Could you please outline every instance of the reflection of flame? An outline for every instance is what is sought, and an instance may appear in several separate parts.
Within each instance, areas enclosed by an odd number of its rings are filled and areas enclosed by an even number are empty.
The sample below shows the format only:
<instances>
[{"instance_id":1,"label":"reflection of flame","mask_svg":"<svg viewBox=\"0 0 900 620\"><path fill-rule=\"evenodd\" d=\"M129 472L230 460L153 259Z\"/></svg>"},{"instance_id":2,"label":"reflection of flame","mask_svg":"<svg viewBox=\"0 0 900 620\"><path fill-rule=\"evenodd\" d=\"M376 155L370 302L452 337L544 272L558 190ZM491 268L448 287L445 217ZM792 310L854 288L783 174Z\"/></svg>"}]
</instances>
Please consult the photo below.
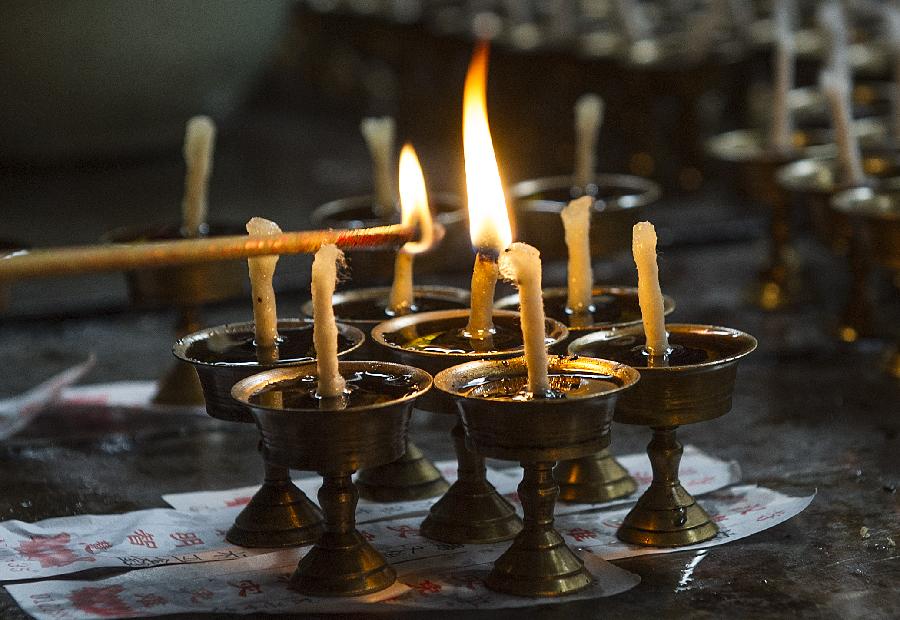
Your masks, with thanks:
<instances>
[{"instance_id":1,"label":"reflection of flame","mask_svg":"<svg viewBox=\"0 0 900 620\"><path fill-rule=\"evenodd\" d=\"M417 225L421 236L418 241L407 242L402 249L405 253L416 254L424 252L432 247L434 240L434 229L423 174L416 154L411 144L405 144L401 152L399 164L399 185L402 220L403 225Z\"/></svg>"},{"instance_id":2,"label":"reflection of flame","mask_svg":"<svg viewBox=\"0 0 900 620\"><path fill-rule=\"evenodd\" d=\"M466 179L471 240L476 249L491 249L497 252L503 251L512 241L511 225L487 120L486 91L488 48L487 43L480 43L474 52L465 82L463 109L463 135Z\"/></svg>"}]
</instances>

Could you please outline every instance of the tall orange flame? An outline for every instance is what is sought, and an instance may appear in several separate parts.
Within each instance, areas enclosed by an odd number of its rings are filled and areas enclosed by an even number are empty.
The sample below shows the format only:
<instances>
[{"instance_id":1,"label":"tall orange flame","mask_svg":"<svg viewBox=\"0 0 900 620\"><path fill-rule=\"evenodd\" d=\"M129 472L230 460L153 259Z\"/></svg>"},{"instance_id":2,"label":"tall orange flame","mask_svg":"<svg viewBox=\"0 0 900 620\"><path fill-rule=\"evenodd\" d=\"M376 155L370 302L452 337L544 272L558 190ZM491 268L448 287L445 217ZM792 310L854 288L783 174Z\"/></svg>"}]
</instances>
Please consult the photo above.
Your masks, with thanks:
<instances>
[{"instance_id":1,"label":"tall orange flame","mask_svg":"<svg viewBox=\"0 0 900 620\"><path fill-rule=\"evenodd\" d=\"M463 109L463 140L470 234L473 246L479 250L485 249L501 252L513 241L509 214L489 129L486 102L486 88L489 44L482 42L476 48L469 67L465 83Z\"/></svg>"},{"instance_id":2,"label":"tall orange flame","mask_svg":"<svg viewBox=\"0 0 900 620\"><path fill-rule=\"evenodd\" d=\"M434 230L432 216L429 206L424 177L414 148L409 144L405 144L400 154L399 167L399 186L402 223L406 225L416 224L420 232L420 236L418 241L407 242L402 249L405 253L416 254L424 252L430 249L434 243Z\"/></svg>"}]
</instances>

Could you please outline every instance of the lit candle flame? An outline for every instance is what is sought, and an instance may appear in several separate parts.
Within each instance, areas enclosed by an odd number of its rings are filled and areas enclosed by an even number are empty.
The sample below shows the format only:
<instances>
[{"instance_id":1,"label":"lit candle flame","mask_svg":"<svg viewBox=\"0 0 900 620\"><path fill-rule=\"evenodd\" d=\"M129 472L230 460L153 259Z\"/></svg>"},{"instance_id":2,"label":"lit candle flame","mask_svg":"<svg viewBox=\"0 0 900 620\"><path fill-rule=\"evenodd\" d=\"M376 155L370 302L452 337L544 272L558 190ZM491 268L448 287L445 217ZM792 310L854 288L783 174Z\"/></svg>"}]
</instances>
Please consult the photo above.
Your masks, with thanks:
<instances>
[{"instance_id":1,"label":"lit candle flame","mask_svg":"<svg viewBox=\"0 0 900 620\"><path fill-rule=\"evenodd\" d=\"M488 124L486 101L486 85L488 58L488 44L480 43L476 48L471 61L465 83L463 109L463 138L470 233L473 246L478 250L486 249L499 253L512 243L512 233L509 214Z\"/></svg>"},{"instance_id":2,"label":"lit candle flame","mask_svg":"<svg viewBox=\"0 0 900 620\"><path fill-rule=\"evenodd\" d=\"M399 165L399 183L402 225L407 226L415 225L419 230L420 237L418 241L410 241L403 245L401 251L410 254L418 254L429 250L434 243L434 227L430 210L424 177L415 150L410 144L406 144L401 151Z\"/></svg>"}]
</instances>

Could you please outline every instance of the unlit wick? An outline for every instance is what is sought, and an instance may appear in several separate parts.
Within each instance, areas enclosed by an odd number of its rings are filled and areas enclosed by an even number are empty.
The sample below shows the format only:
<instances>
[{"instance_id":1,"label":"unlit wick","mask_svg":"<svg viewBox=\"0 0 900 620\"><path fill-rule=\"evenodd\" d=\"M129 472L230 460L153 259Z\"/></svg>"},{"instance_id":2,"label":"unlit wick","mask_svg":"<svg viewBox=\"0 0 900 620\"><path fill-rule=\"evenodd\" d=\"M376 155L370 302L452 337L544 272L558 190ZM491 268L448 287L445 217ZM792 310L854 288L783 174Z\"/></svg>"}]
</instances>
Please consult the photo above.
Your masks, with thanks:
<instances>
[{"instance_id":1,"label":"unlit wick","mask_svg":"<svg viewBox=\"0 0 900 620\"><path fill-rule=\"evenodd\" d=\"M821 86L826 96L830 108L841 167L843 184L855 187L865 185L865 179L858 140L852 129L850 86L845 77L831 69L822 72L820 79Z\"/></svg>"},{"instance_id":2,"label":"unlit wick","mask_svg":"<svg viewBox=\"0 0 900 620\"><path fill-rule=\"evenodd\" d=\"M541 276L541 263L539 251L528 244L517 242L510 245L501 255L499 261L500 270L504 278L514 282L519 291L521 322L527 369L528 391L533 395L544 396L551 389L548 374L548 355L545 337L545 315L543 306Z\"/></svg>"},{"instance_id":3,"label":"unlit wick","mask_svg":"<svg viewBox=\"0 0 900 620\"><path fill-rule=\"evenodd\" d=\"M583 188L594 180L596 163L596 150L599 132L602 123L604 107L602 99L594 94L584 94L576 101L575 108L576 151L575 158L575 171L574 178L576 186Z\"/></svg>"},{"instance_id":4,"label":"unlit wick","mask_svg":"<svg viewBox=\"0 0 900 620\"><path fill-rule=\"evenodd\" d=\"M362 120L360 128L369 149L372 160L376 200L376 213L380 216L385 217L395 213L396 209L395 203L396 199L393 171L393 158L395 139L395 122L392 117L386 116L378 118L366 118Z\"/></svg>"},{"instance_id":5,"label":"unlit wick","mask_svg":"<svg viewBox=\"0 0 900 620\"><path fill-rule=\"evenodd\" d=\"M257 359L261 364L274 364L278 359L277 343L278 339L276 301L273 285L273 278L279 255L248 258L248 263L253 305L254 327L254 337ZM246 223L247 232L252 236L265 236L281 234L281 229L276 223L259 217L255 217Z\"/></svg>"},{"instance_id":6,"label":"unlit wick","mask_svg":"<svg viewBox=\"0 0 900 620\"><path fill-rule=\"evenodd\" d=\"M633 256L638 270L639 300L646 341L646 348L651 358L664 358L669 350L668 337L665 326L664 301L659 282L656 248L657 238L654 226L649 222L640 222L633 227Z\"/></svg>"},{"instance_id":7,"label":"unlit wick","mask_svg":"<svg viewBox=\"0 0 900 620\"><path fill-rule=\"evenodd\" d=\"M344 262L343 253L334 244L325 244L316 252L312 267L312 292L315 348L318 379L317 395L324 399L343 396L346 382L339 372L338 357L338 337L332 299L337 279L337 267Z\"/></svg>"},{"instance_id":8,"label":"unlit wick","mask_svg":"<svg viewBox=\"0 0 900 620\"><path fill-rule=\"evenodd\" d=\"M792 126L789 102L789 93L794 83L794 72L795 54L791 22L794 6L793 0L781 0L773 5L775 59L773 110L773 120L771 130L770 147L779 152L786 152L792 150Z\"/></svg>"},{"instance_id":9,"label":"unlit wick","mask_svg":"<svg viewBox=\"0 0 900 620\"><path fill-rule=\"evenodd\" d=\"M591 212L594 200L589 196L584 196L570 202L561 212L561 216L565 232L565 240L568 250L568 270L567 274L568 288L567 307L572 314L589 314L593 311L592 302L593 278L591 263L589 235Z\"/></svg>"},{"instance_id":10,"label":"unlit wick","mask_svg":"<svg viewBox=\"0 0 900 620\"><path fill-rule=\"evenodd\" d=\"M403 226L416 226L420 231L420 237L418 241L407 242L399 251L396 257L394 267L394 278L389 297L388 308L395 316L409 313L414 306L414 293L413 276L414 256L430 249L434 243L435 237L434 225L430 211L424 177L413 147L406 143L401 152L399 170L400 198Z\"/></svg>"},{"instance_id":11,"label":"unlit wick","mask_svg":"<svg viewBox=\"0 0 900 620\"><path fill-rule=\"evenodd\" d=\"M188 237L199 237L207 218L208 206L207 197L208 181L212 168L212 157L216 130L213 122L208 116L195 116L187 122L184 146L184 155L186 166L185 188L182 204L182 226L183 234Z\"/></svg>"}]
</instances>

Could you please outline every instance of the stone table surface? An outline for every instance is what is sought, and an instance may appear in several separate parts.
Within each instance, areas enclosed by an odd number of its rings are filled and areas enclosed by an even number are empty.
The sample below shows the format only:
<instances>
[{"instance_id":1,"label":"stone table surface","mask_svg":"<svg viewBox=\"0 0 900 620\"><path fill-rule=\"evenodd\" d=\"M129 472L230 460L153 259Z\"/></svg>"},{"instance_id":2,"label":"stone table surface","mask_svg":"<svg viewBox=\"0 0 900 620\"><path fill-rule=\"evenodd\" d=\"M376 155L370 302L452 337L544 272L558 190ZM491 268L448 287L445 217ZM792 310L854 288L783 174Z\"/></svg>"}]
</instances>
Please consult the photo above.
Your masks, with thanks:
<instances>
[{"instance_id":1,"label":"stone table surface","mask_svg":"<svg viewBox=\"0 0 900 620\"><path fill-rule=\"evenodd\" d=\"M761 345L740 367L732 412L720 419L682 429L680 439L718 457L739 461L745 480L795 495L818 493L810 508L792 520L752 537L706 551L700 562L694 552L648 556L615 562L642 577L641 585L621 595L596 601L534 606L527 613L533 618L736 617L900 617L900 509L897 488L900 478L900 384L880 373L879 362L887 347L883 339L851 346L836 344L829 332L846 287L846 268L805 237L799 247L808 267L810 302L790 312L767 315L748 306L743 297L764 255L761 214L720 184L695 195L667 198L647 216L658 224L663 249L659 265L664 289L679 303L672 320L726 325L754 333ZM84 411L78 416L52 409L19 435L0 443L0 519L32 520L84 513L110 513L162 506L161 493L223 488L256 483L261 472L252 429L204 418L172 414L137 415L124 411ZM120 275L107 275L17 284L12 303L0 322L0 353L7 371L0 374L0 395L16 394L94 352L98 362L84 382L154 378L170 364L172 310L130 309ZM311 205L367 187L368 163L352 122L342 118L294 118L258 112L243 119L221 141L212 193L213 211L241 221L258 214L280 221L285 229L304 227ZM181 184L177 152L171 158L74 169L19 170L0 173L0 197L10 230L37 245L90 242L111 226L160 218L160 204L177 205ZM296 315L305 296L308 259L285 259L279 265L280 311ZM451 458L448 417L417 416L412 430L418 444L434 459ZM897 324L899 303L886 274L878 273L876 285L882 326ZM636 276L627 256L594 264L600 281L633 284ZM644 450L649 430L615 425L612 445L618 454ZM250 318L250 305L237 300L207 309L203 320L209 324ZM470 257L450 257L461 262L454 274L428 276L421 281L466 285ZM26 617L5 592L0 589L0 617ZM565 264L547 263L545 283L564 283ZM522 610L459 614L465 617L520 617Z\"/></svg>"}]
</instances>

